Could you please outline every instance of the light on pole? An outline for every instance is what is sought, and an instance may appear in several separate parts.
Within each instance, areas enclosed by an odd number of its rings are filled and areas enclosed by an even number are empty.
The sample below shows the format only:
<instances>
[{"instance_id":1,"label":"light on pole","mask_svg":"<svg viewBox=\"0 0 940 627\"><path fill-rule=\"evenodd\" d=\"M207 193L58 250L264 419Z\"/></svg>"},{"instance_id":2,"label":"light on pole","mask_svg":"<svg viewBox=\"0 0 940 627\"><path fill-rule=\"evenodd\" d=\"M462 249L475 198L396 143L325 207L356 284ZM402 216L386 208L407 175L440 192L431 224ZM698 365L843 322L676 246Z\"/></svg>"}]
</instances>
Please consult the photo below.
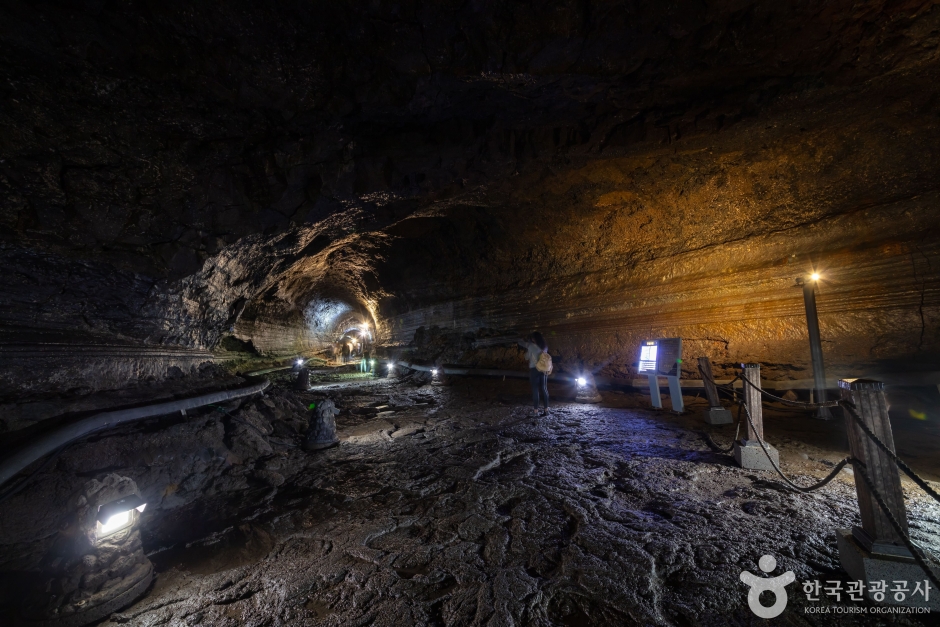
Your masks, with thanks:
<instances>
[{"instance_id":1,"label":"light on pole","mask_svg":"<svg viewBox=\"0 0 940 627\"><path fill-rule=\"evenodd\" d=\"M796 278L796 283L802 287L810 346L815 392L815 402L821 403L826 401L826 382L817 311L815 290L821 277L819 273L813 272L808 278ZM831 412L825 407L819 407L816 412L815 417L819 419L827 420L832 418Z\"/></svg>"}]
</instances>

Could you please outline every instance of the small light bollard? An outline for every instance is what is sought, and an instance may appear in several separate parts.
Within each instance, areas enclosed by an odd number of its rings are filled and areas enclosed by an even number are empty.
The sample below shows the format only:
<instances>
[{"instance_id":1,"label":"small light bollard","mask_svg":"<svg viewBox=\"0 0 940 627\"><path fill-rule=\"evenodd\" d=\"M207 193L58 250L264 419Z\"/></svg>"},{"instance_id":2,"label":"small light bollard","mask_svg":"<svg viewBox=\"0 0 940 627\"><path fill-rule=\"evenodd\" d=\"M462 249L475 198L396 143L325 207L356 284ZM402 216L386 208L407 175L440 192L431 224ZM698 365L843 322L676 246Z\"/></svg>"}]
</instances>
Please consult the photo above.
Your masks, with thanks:
<instances>
[{"instance_id":1,"label":"small light bollard","mask_svg":"<svg viewBox=\"0 0 940 627\"><path fill-rule=\"evenodd\" d=\"M743 468L753 470L774 470L774 463L779 467L779 452L764 440L760 385L760 364L742 364L742 378L746 379L743 389L745 397L745 403L750 420L745 422L746 430L746 437L734 443L733 453L735 461ZM773 461L773 465L768 458L768 454ZM760 441L764 441L764 446L761 446ZM766 455L763 448L767 449Z\"/></svg>"},{"instance_id":2,"label":"small light bollard","mask_svg":"<svg viewBox=\"0 0 940 627\"><path fill-rule=\"evenodd\" d=\"M698 357L698 364L703 376L703 383L705 392L710 406L705 415L705 422L711 425L719 425L732 423L733 419L730 411L721 405L714 379L709 358L707 357Z\"/></svg>"},{"instance_id":3,"label":"small light bollard","mask_svg":"<svg viewBox=\"0 0 940 627\"><path fill-rule=\"evenodd\" d=\"M909 533L899 469L895 463L860 427L847 409L844 414L851 455L865 465L855 475L855 483L862 525L850 529L838 529L836 534L841 564L853 580L863 581L870 599L869 582L894 581L920 582L927 578L899 537L859 472L865 472L904 533ZM842 398L852 402L861 422L893 452L895 449L883 382L866 379L844 379L839 382ZM885 595L884 601L911 606L927 606L940 611L940 591L931 591L930 599L925 603L910 596L908 602L891 599L891 595Z\"/></svg>"},{"instance_id":4,"label":"small light bollard","mask_svg":"<svg viewBox=\"0 0 940 627\"><path fill-rule=\"evenodd\" d=\"M313 412L303 445L304 451L316 451L332 447L338 444L339 440L336 434L336 428L335 417L340 411L331 399L327 399L318 403Z\"/></svg>"},{"instance_id":5,"label":"small light bollard","mask_svg":"<svg viewBox=\"0 0 940 627\"><path fill-rule=\"evenodd\" d=\"M131 603L147 590L153 578L153 566L143 552L138 526L140 514L146 506L133 479L110 473L100 480L88 481L70 503L76 514L56 540L49 554L43 559L42 572L45 583L23 601L21 625L80 627L97 621Z\"/></svg>"},{"instance_id":6,"label":"small light bollard","mask_svg":"<svg viewBox=\"0 0 940 627\"><path fill-rule=\"evenodd\" d=\"M296 389L301 391L305 391L309 390L310 384L310 374L309 369L305 367L301 367L298 372L295 385Z\"/></svg>"},{"instance_id":7,"label":"small light bollard","mask_svg":"<svg viewBox=\"0 0 940 627\"><path fill-rule=\"evenodd\" d=\"M575 381L577 389L576 397L576 401L582 403L599 403L603 400L597 389L595 380L592 373L586 372L579 375Z\"/></svg>"}]
</instances>

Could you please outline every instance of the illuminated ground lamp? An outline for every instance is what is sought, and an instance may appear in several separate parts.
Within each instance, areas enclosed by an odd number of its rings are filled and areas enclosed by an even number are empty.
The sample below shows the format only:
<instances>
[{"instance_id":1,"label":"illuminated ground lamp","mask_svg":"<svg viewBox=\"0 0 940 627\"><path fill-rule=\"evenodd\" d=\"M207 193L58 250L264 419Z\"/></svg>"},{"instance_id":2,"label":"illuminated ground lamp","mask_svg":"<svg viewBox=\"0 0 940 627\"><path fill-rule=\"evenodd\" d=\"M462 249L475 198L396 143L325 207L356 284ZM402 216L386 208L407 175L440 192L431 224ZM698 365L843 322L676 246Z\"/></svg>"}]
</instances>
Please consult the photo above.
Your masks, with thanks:
<instances>
[{"instance_id":1,"label":"illuminated ground lamp","mask_svg":"<svg viewBox=\"0 0 940 627\"><path fill-rule=\"evenodd\" d=\"M47 555L42 559L42 574L33 594L24 601L21 624L39 626L80 627L97 621L133 602L147 590L153 578L153 568L142 549L139 527L140 515L146 505L132 479L111 473L102 479L89 481L70 503L72 512Z\"/></svg>"},{"instance_id":2,"label":"illuminated ground lamp","mask_svg":"<svg viewBox=\"0 0 940 627\"><path fill-rule=\"evenodd\" d=\"M589 373L583 373L575 379L577 388L576 401L583 403L597 403L603 401L597 389L593 375Z\"/></svg>"},{"instance_id":3,"label":"illuminated ground lamp","mask_svg":"<svg viewBox=\"0 0 940 627\"><path fill-rule=\"evenodd\" d=\"M815 291L821 277L819 273L814 272L806 278L796 278L796 284L802 287L810 346L815 392L815 401L819 403L826 402L826 382L816 302ZM832 418L831 413L827 407L819 407L816 412L815 417L820 419L827 420Z\"/></svg>"},{"instance_id":4,"label":"illuminated ground lamp","mask_svg":"<svg viewBox=\"0 0 940 627\"><path fill-rule=\"evenodd\" d=\"M438 375L438 369L434 368L430 370L432 376L435 377Z\"/></svg>"},{"instance_id":5,"label":"illuminated ground lamp","mask_svg":"<svg viewBox=\"0 0 940 627\"><path fill-rule=\"evenodd\" d=\"M330 448L339 444L339 440L336 433L335 417L340 411L331 399L326 399L316 406L311 417L302 448L309 452Z\"/></svg>"},{"instance_id":6,"label":"illuminated ground lamp","mask_svg":"<svg viewBox=\"0 0 940 627\"><path fill-rule=\"evenodd\" d=\"M310 370L305 367L299 367L297 377L295 383L295 388L302 391L307 391L310 387Z\"/></svg>"},{"instance_id":7,"label":"illuminated ground lamp","mask_svg":"<svg viewBox=\"0 0 940 627\"><path fill-rule=\"evenodd\" d=\"M97 516L96 537L101 539L131 526L136 520L135 512L140 513L144 511L146 504L140 496L135 493L127 497L116 500L99 507Z\"/></svg>"},{"instance_id":8,"label":"illuminated ground lamp","mask_svg":"<svg viewBox=\"0 0 940 627\"><path fill-rule=\"evenodd\" d=\"M387 364L387 377L389 378L393 378L397 377L396 368L395 370L395 365L392 361Z\"/></svg>"}]
</instances>

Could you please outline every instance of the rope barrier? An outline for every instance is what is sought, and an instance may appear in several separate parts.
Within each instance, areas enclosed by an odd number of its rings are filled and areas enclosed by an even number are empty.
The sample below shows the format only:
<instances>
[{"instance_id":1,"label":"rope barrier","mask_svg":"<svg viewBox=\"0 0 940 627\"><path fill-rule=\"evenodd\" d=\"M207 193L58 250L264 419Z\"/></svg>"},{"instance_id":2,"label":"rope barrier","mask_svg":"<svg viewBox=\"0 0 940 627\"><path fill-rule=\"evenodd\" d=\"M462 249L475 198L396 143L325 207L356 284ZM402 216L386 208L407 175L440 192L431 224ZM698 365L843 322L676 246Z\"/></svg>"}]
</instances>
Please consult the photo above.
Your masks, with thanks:
<instances>
[{"instance_id":1,"label":"rope barrier","mask_svg":"<svg viewBox=\"0 0 940 627\"><path fill-rule=\"evenodd\" d=\"M808 487L800 486L789 479L774 461L766 447L761 437L757 434L757 440L766 456L775 470L785 482L788 487L798 492L805 493L810 493L822 488L834 479L842 469L846 465L850 463L861 463L860 460L850 457L845 458L836 465L829 475L819 482ZM751 418L748 408L744 405L745 415L752 429L756 432L757 430Z\"/></svg>"},{"instance_id":2,"label":"rope barrier","mask_svg":"<svg viewBox=\"0 0 940 627\"><path fill-rule=\"evenodd\" d=\"M831 482L846 465L853 462L854 458L848 457L839 462L830 473L821 481L810 486L800 486L787 477L773 460L762 438L757 436L758 442L772 466L788 487L800 493L810 493L819 489ZM741 380L746 384L750 385L768 397L779 400L785 404L790 404L794 402L768 394L745 378L739 375L728 384L719 385L699 367L699 372L717 388L722 388L736 395L740 394L733 386L734 381ZM747 404L736 400L739 408L736 435L731 447L727 449L720 449L706 432L706 439L722 452L731 452L739 432L741 410L742 406L748 422L753 430L757 431L751 417ZM817 404L810 404L796 403L809 408L817 407Z\"/></svg>"},{"instance_id":3,"label":"rope barrier","mask_svg":"<svg viewBox=\"0 0 940 627\"><path fill-rule=\"evenodd\" d=\"M928 564L925 556L920 548L913 543L908 536L903 531L900 524L890 510L882 497L875 488L873 483L864 468L855 469L862 478L874 498L896 533L901 539L914 558L916 562L934 584L936 589L940 589L940 581Z\"/></svg>"},{"instance_id":4,"label":"rope barrier","mask_svg":"<svg viewBox=\"0 0 940 627\"><path fill-rule=\"evenodd\" d=\"M705 439L707 444L714 450L721 453L729 453L733 450L735 442L737 441L740 432L741 416L741 405L738 403L738 412L735 424L735 434L730 445L726 448L722 447L715 442L707 431L703 431L701 432Z\"/></svg>"},{"instance_id":5,"label":"rope barrier","mask_svg":"<svg viewBox=\"0 0 940 627\"><path fill-rule=\"evenodd\" d=\"M728 384L719 384L710 376L706 375L700 364L697 368L703 379L707 380L714 385L716 389L719 389L727 392L731 392L732 396L738 392L733 387L734 382L741 379L740 375L736 375Z\"/></svg>"},{"instance_id":6,"label":"rope barrier","mask_svg":"<svg viewBox=\"0 0 940 627\"><path fill-rule=\"evenodd\" d=\"M879 439L861 419L859 415L855 410L854 404L847 400L843 400L842 404L862 431L904 471L913 481L933 498L940 503L940 495L935 491L902 460Z\"/></svg>"},{"instance_id":7,"label":"rope barrier","mask_svg":"<svg viewBox=\"0 0 940 627\"><path fill-rule=\"evenodd\" d=\"M853 403L845 399L820 403L806 403L784 399L771 394L742 377L737 376L732 382L739 379L756 389L764 396L790 406L808 409L817 409L821 407L833 407L840 406L846 409L865 434L883 451L922 489L935 500L940 501L940 493L937 492L879 439L862 420L856 411ZM724 388L724 385L720 386L711 378L706 376L699 366L699 371L703 377L709 379L715 386ZM737 393L733 388L729 391Z\"/></svg>"},{"instance_id":8,"label":"rope barrier","mask_svg":"<svg viewBox=\"0 0 940 627\"><path fill-rule=\"evenodd\" d=\"M757 436L758 442L772 466L788 487L802 493L808 493L819 489L832 481L847 463L852 463L856 473L860 476L897 535L902 541L913 557L915 561L933 583L936 589L940 589L940 581L929 565L924 552L904 532L900 524L885 502L882 496L877 490L868 474L865 464L856 458L848 457L839 462L830 474L818 483L807 487L798 486L786 476L772 458L761 437ZM860 415L855 410L854 404L847 400L831 401L820 403L803 403L784 399L768 393L745 378L739 377L748 385L758 390L762 395L787 405L813 409L823 407L843 406L866 435L870 439L896 463L911 479L934 499L940 502L940 496L902 460L881 441L861 419ZM745 415L753 431L757 431L751 417L747 405L743 404Z\"/></svg>"},{"instance_id":9,"label":"rope barrier","mask_svg":"<svg viewBox=\"0 0 940 627\"><path fill-rule=\"evenodd\" d=\"M736 430L735 436L731 443L728 447L722 447L714 441L710 434L704 431L701 432L707 443L715 452L724 453L729 453L733 450L735 441L737 440L738 434L737 428Z\"/></svg>"},{"instance_id":10,"label":"rope barrier","mask_svg":"<svg viewBox=\"0 0 940 627\"><path fill-rule=\"evenodd\" d=\"M819 403L806 403L799 401L793 401L779 397L769 393L745 378L741 378L746 384L759 391L762 395L789 406L806 408L807 409L816 409L826 407L835 407L840 405L840 401L827 401Z\"/></svg>"},{"instance_id":11,"label":"rope barrier","mask_svg":"<svg viewBox=\"0 0 940 627\"><path fill-rule=\"evenodd\" d=\"M735 395L743 394L733 389L733 383L738 380L742 381L746 384L757 390L764 396L788 406L795 407L804 408L808 410L824 407L834 407L839 405L841 401L826 401L822 403L807 403L799 401L793 401L771 394L747 379L738 375L728 384L719 384L712 378L707 376L699 366L700 374L718 388L722 389Z\"/></svg>"}]
</instances>

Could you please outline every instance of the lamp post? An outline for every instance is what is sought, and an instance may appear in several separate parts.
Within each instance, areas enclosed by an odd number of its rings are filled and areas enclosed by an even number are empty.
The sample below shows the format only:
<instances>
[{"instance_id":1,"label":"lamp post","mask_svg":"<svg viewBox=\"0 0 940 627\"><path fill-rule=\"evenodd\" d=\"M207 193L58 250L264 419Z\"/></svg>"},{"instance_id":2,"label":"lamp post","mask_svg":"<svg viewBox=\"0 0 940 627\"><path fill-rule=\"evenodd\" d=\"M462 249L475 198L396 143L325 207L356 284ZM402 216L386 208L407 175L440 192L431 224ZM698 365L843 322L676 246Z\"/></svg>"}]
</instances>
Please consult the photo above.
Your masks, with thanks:
<instances>
[{"instance_id":1,"label":"lamp post","mask_svg":"<svg viewBox=\"0 0 940 627\"><path fill-rule=\"evenodd\" d=\"M796 279L797 285L802 286L807 323L813 371L815 395L815 401L822 404L826 399L826 382L817 311L815 292L820 276L817 272L813 272L809 277ZM832 418L831 412L825 407L819 407L816 412L815 417L819 419L827 420Z\"/></svg>"}]
</instances>

